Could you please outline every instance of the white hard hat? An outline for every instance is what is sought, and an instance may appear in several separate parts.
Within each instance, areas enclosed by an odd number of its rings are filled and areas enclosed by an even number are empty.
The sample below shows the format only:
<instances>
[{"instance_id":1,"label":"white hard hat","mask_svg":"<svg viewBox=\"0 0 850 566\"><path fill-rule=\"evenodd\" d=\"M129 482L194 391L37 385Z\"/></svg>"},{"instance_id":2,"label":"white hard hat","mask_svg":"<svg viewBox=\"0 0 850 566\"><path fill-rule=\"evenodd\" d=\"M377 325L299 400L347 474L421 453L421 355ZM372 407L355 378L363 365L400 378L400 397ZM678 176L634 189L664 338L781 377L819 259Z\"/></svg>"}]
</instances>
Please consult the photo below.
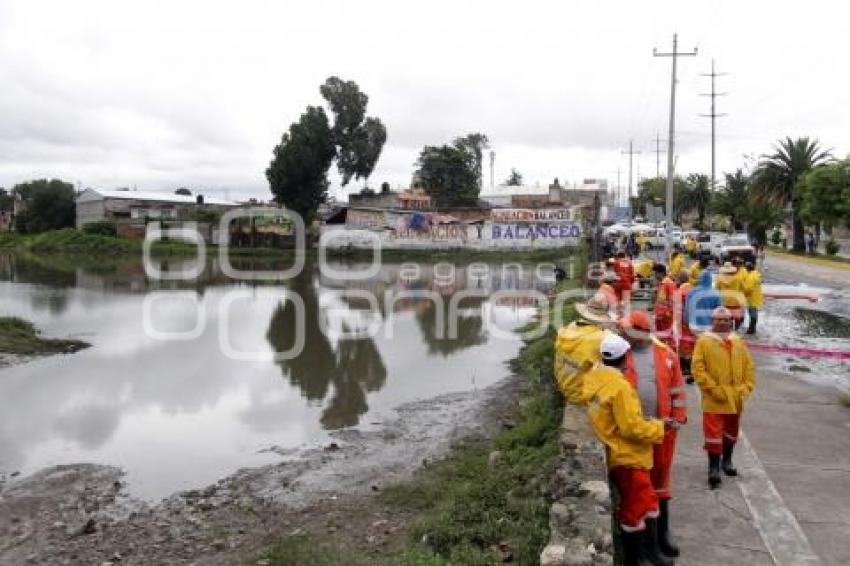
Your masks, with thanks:
<instances>
[{"instance_id":1,"label":"white hard hat","mask_svg":"<svg viewBox=\"0 0 850 566\"><path fill-rule=\"evenodd\" d=\"M607 331L605 336L601 342L600 347L600 352L603 360L615 360L620 358L626 354L630 348L630 344L625 340L619 336Z\"/></svg>"}]
</instances>

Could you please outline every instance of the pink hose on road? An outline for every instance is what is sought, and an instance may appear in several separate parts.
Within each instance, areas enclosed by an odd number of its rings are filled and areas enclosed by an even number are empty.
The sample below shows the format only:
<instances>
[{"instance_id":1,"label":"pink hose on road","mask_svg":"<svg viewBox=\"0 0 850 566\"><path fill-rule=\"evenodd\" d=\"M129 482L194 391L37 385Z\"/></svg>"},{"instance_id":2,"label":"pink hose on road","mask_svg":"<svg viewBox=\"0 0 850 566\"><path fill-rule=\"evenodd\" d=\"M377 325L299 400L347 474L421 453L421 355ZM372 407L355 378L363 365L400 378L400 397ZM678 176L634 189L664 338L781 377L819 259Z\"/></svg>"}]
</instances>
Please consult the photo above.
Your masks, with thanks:
<instances>
[{"instance_id":1,"label":"pink hose on road","mask_svg":"<svg viewBox=\"0 0 850 566\"><path fill-rule=\"evenodd\" d=\"M747 343L751 349L764 352L790 354L806 357L815 357L845 360L850 360L850 350L840 350L822 349L802 347L784 346L760 343Z\"/></svg>"}]
</instances>

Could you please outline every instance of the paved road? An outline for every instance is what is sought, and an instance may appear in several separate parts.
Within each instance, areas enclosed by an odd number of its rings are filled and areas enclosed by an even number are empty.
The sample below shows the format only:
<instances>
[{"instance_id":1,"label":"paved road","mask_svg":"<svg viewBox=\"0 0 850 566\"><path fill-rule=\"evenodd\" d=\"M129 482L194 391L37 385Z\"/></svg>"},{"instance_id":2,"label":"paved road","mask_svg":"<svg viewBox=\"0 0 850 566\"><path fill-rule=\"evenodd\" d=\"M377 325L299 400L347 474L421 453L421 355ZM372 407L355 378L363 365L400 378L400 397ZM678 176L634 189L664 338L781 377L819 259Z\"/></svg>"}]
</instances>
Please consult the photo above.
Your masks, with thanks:
<instances>
[{"instance_id":1,"label":"paved road","mask_svg":"<svg viewBox=\"0 0 850 566\"><path fill-rule=\"evenodd\" d=\"M756 392L747 407L744 418L744 439L739 447L737 462L742 477L726 479L721 490L710 491L707 486L707 460L703 450L698 392L690 386L689 424L681 432L674 470L674 500L672 507L674 526L683 547L683 555L677 564L702 566L726 564L738 564L794 566L812 564L843 566L850 564L850 450L850 409L839 404L837 389L814 385L795 374L777 370L774 361L757 354L758 380ZM850 289L850 269L826 267L791 258L768 256L765 269L765 282L783 284L802 283L834 290Z\"/></svg>"}]
</instances>

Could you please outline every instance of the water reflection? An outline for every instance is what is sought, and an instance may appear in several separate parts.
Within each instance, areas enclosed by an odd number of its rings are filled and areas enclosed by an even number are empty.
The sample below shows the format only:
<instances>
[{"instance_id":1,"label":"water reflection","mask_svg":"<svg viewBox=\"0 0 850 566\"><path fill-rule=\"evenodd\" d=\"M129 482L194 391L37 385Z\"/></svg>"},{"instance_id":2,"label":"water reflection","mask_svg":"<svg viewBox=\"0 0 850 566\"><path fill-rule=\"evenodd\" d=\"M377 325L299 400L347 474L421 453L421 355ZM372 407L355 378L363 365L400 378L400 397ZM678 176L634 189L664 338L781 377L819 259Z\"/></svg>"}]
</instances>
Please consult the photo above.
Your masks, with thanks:
<instances>
[{"instance_id":1,"label":"water reflection","mask_svg":"<svg viewBox=\"0 0 850 566\"><path fill-rule=\"evenodd\" d=\"M343 339L334 347L320 326L319 302L310 272L306 272L294 279L291 289L301 297L305 305L304 336L306 346L300 354L291 359L278 362L284 376L294 385L298 386L307 400L316 401L326 398L330 384L334 389L334 393L322 414L320 421L326 429L336 429L356 425L369 408L365 393L378 390L386 383L387 371L380 354L372 338ZM270 321L266 337L276 352L288 352L295 346L299 324L295 305L290 300L276 308Z\"/></svg>"},{"instance_id":2,"label":"water reflection","mask_svg":"<svg viewBox=\"0 0 850 566\"><path fill-rule=\"evenodd\" d=\"M186 282L149 280L140 261L123 259L94 263L72 258L0 257L0 312L33 320L49 336L78 336L94 344L92 348L71 356L59 356L0 370L0 471L30 472L47 465L75 462L113 463L126 468L132 492L152 499L182 488L202 485L244 466L259 465L275 457L257 450L272 445L290 447L326 441L326 431L376 422L403 403L489 385L507 374L503 363L517 351L519 339L494 339L484 315L488 308L502 313L509 327L524 322L527 312L490 303L487 294L505 288L547 289L547 282L535 279L531 272L503 274L495 267L485 273L462 264L450 272L424 263L416 274L398 264L385 264L376 276L360 281L330 279L309 261L302 275L284 283L239 283L224 277L216 261L208 262L200 279ZM153 290L177 298L189 290L208 319L202 333L194 340L179 342L157 340L146 334L141 321L145 299ZM304 349L296 358L275 362L272 354L291 350L297 338L298 318L292 302L278 300L287 293L297 293L305 305ZM197 315L191 308L172 307L159 314L158 328L191 328ZM237 351L257 352L257 359L246 361L230 358L220 349L219 335L225 329ZM233 260L238 269L273 269L287 260ZM232 290L247 290L249 297L233 303L224 326L219 310ZM474 292L460 302L453 336L451 303L459 292ZM384 323L376 333L359 333L369 319ZM362 270L360 264L339 264L337 270ZM183 267L183 260L167 260L168 269Z\"/></svg>"}]
</instances>

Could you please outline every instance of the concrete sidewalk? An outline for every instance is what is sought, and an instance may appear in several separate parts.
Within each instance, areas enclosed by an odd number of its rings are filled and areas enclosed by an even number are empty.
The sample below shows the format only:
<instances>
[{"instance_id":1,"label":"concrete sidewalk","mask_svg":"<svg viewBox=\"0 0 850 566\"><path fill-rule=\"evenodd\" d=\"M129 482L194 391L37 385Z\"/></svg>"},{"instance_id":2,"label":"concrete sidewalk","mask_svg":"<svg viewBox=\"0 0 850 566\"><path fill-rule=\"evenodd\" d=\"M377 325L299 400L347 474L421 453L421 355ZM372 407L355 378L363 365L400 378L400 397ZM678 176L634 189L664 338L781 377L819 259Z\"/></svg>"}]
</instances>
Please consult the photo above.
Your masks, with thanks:
<instances>
[{"instance_id":1,"label":"concrete sidewalk","mask_svg":"<svg viewBox=\"0 0 850 566\"><path fill-rule=\"evenodd\" d=\"M698 393L694 385L689 388L689 423L680 433L674 470L672 513L673 527L682 547L681 565L705 565L738 564L794 566L808 564L843 566L850 563L850 452L850 409L839 404L836 391L811 385L792 375L770 371L759 371L756 393L747 405L743 423L744 437L736 451L736 464L741 474L739 479L725 477L722 488L711 492L707 485L707 459L702 448L702 428Z\"/></svg>"}]
</instances>

